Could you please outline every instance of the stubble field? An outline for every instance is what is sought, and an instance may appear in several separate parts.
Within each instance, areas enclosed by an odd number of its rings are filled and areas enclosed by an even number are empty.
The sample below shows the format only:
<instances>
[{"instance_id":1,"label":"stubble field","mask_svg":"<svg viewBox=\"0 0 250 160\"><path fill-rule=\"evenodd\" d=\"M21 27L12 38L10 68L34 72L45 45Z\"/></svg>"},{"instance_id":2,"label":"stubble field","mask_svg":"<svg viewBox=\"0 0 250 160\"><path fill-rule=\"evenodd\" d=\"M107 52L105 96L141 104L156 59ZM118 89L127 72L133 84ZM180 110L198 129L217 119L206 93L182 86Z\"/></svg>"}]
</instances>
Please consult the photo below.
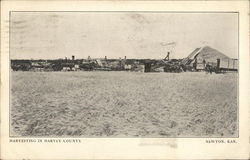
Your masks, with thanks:
<instances>
[{"instance_id":1,"label":"stubble field","mask_svg":"<svg viewBox=\"0 0 250 160\"><path fill-rule=\"evenodd\" d=\"M237 73L220 74L190 73L146 73L124 72L11 72L11 93L10 118L11 122L10 131L11 136L31 136L62 137L66 136L89 137L236 137L238 132L237 123Z\"/></svg>"}]
</instances>

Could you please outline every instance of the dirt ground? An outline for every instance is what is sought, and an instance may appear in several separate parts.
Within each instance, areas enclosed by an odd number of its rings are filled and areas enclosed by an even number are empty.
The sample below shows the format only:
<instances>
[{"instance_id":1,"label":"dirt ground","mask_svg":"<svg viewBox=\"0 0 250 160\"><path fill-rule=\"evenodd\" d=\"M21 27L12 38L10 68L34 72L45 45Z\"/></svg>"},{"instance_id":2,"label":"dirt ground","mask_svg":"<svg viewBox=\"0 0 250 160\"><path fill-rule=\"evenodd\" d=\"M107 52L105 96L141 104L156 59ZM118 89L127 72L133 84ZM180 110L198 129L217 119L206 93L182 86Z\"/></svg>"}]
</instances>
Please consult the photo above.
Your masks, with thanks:
<instances>
[{"instance_id":1,"label":"dirt ground","mask_svg":"<svg viewBox=\"0 0 250 160\"><path fill-rule=\"evenodd\" d=\"M219 74L214 74L210 75L203 72L197 73L146 73L124 72L11 72L11 104L10 109L11 113L10 117L11 121L11 136L40 136L55 137L59 136L98 137L209 137L234 137L238 136L237 118L237 73Z\"/></svg>"}]
</instances>

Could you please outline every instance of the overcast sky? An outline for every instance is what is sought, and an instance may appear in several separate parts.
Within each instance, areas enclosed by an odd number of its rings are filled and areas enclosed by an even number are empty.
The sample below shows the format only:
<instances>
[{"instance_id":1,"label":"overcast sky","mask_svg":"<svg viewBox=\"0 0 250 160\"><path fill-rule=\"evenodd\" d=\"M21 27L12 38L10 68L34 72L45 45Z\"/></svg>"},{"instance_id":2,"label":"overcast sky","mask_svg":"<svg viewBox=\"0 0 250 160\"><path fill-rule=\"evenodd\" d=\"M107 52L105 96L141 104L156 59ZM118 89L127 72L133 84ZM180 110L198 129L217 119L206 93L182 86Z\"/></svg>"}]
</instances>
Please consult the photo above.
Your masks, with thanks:
<instances>
[{"instance_id":1,"label":"overcast sky","mask_svg":"<svg viewBox=\"0 0 250 160\"><path fill-rule=\"evenodd\" d=\"M73 55L77 58L86 58L90 56L93 58L102 58L106 56L109 58L117 58L127 56L127 58L153 58L157 59L165 57L168 51L171 51L171 58L182 58L188 56L195 48L208 45L220 51L231 58L238 58L238 23L237 14L233 13L169 13L131 12L11 12L11 59L53 59L69 57Z\"/></svg>"}]
</instances>

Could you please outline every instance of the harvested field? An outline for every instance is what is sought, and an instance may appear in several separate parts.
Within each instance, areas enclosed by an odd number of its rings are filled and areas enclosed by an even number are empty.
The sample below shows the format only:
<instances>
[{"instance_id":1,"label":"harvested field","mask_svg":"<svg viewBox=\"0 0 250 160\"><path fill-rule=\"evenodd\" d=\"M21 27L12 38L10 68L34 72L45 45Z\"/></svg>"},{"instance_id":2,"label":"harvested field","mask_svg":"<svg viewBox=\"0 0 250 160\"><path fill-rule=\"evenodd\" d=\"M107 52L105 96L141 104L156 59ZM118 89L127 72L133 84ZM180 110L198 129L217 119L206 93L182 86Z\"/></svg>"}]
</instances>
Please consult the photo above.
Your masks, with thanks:
<instances>
[{"instance_id":1,"label":"harvested field","mask_svg":"<svg viewBox=\"0 0 250 160\"><path fill-rule=\"evenodd\" d=\"M188 73L146 73L124 72L11 72L11 104L10 108L11 114L11 136L45 136L49 137L66 136L91 137L234 137L238 136L237 117L237 73L222 74Z\"/></svg>"}]
</instances>

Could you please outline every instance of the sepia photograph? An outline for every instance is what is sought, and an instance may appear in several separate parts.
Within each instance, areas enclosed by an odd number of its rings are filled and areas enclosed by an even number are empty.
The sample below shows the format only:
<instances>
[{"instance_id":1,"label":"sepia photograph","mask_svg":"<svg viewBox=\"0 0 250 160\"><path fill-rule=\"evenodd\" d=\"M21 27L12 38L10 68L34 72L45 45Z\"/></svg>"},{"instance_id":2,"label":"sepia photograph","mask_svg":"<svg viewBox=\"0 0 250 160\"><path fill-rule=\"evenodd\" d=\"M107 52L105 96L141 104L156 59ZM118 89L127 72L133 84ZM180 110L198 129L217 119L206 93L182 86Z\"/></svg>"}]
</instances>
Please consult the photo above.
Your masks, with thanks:
<instances>
[{"instance_id":1,"label":"sepia photograph","mask_svg":"<svg viewBox=\"0 0 250 160\"><path fill-rule=\"evenodd\" d=\"M9 120L10 137L46 137L115 138L235 138L239 137L239 86L239 17L238 12L185 12L141 11L20 11L10 11L9 16L9 52L10 60L9 73L10 87Z\"/></svg>"}]
</instances>

